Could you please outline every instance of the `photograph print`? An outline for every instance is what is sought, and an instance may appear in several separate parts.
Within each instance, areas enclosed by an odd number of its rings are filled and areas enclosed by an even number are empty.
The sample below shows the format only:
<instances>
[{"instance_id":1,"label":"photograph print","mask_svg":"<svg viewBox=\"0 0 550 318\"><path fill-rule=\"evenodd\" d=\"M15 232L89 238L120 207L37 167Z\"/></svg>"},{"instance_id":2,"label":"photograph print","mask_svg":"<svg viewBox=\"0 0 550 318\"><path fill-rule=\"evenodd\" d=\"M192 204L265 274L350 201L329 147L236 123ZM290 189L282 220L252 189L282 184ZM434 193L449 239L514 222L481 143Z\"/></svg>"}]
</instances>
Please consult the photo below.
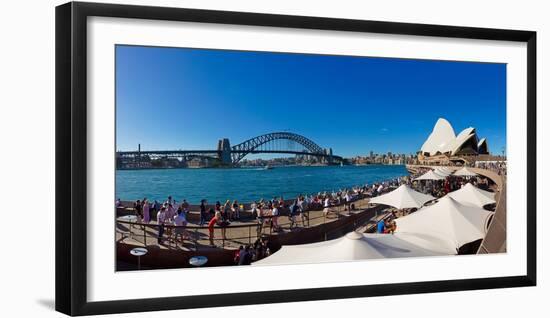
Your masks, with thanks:
<instances>
[{"instance_id":1,"label":"photograph print","mask_svg":"<svg viewBox=\"0 0 550 318\"><path fill-rule=\"evenodd\" d=\"M358 261L368 266L369 260L411 257L445 257L506 252L506 64L475 62L189 48L116 45L116 139L115 216L116 271L232 266L263 266Z\"/></svg>"}]
</instances>

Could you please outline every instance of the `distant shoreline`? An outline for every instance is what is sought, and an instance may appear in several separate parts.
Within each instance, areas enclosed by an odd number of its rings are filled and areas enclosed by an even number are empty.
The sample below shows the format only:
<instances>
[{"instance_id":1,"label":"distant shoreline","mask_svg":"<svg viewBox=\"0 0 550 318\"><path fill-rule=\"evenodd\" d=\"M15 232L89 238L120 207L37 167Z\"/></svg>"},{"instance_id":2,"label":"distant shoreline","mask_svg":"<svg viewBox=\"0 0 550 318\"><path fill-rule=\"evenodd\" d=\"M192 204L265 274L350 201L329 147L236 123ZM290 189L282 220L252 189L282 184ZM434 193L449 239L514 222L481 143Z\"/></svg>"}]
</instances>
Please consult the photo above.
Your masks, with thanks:
<instances>
[{"instance_id":1,"label":"distant shoreline","mask_svg":"<svg viewBox=\"0 0 550 318\"><path fill-rule=\"evenodd\" d=\"M201 170L205 169L220 170L243 169L252 168L262 168L266 166L260 165L256 166L249 166L227 167L143 167L121 168L116 168L115 171L142 170L165 170L178 169ZM377 166L406 166L406 164L395 164L375 163L370 164L352 164L344 165L344 167L348 167ZM272 165L271 168L286 167L311 167L315 168L324 167L333 167L339 165L326 165L317 164L313 165Z\"/></svg>"}]
</instances>

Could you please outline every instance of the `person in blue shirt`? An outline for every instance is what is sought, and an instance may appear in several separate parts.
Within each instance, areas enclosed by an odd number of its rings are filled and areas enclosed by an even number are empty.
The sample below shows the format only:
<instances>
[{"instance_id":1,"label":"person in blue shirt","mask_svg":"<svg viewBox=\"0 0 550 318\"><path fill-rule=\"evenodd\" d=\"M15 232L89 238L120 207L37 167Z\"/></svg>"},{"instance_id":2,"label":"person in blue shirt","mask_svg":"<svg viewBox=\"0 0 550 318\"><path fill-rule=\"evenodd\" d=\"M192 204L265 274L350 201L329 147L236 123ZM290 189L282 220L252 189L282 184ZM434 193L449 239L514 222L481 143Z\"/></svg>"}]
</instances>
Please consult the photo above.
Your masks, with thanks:
<instances>
[{"instance_id":1,"label":"person in blue shirt","mask_svg":"<svg viewBox=\"0 0 550 318\"><path fill-rule=\"evenodd\" d=\"M291 206L290 207L290 213L289 217L290 223L290 228L297 227L296 217L299 213L300 215L300 208L296 200L295 200Z\"/></svg>"},{"instance_id":2,"label":"person in blue shirt","mask_svg":"<svg viewBox=\"0 0 550 318\"><path fill-rule=\"evenodd\" d=\"M377 224L377 233L381 233L380 234L384 233L385 227L385 225L384 220L380 220Z\"/></svg>"}]
</instances>

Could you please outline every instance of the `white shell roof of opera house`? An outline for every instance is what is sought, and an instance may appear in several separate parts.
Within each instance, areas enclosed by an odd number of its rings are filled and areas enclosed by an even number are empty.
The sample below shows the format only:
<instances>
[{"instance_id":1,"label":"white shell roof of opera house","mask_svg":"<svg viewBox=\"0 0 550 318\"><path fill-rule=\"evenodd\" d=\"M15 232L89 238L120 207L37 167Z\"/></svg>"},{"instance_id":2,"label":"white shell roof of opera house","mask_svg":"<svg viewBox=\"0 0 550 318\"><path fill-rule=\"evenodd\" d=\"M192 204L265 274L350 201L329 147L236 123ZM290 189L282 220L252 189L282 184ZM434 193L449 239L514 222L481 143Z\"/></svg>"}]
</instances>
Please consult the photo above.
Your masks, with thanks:
<instances>
[{"instance_id":1,"label":"white shell roof of opera house","mask_svg":"<svg viewBox=\"0 0 550 318\"><path fill-rule=\"evenodd\" d=\"M453 155L460 150L465 143L472 138L477 138L475 128L469 127L463 130L456 136L453 128L447 120L443 118L439 118L434 127L432 132L424 143L421 149L422 153L429 153L430 155L434 155L438 153L446 153L450 152ZM481 140L485 142L485 138Z\"/></svg>"}]
</instances>

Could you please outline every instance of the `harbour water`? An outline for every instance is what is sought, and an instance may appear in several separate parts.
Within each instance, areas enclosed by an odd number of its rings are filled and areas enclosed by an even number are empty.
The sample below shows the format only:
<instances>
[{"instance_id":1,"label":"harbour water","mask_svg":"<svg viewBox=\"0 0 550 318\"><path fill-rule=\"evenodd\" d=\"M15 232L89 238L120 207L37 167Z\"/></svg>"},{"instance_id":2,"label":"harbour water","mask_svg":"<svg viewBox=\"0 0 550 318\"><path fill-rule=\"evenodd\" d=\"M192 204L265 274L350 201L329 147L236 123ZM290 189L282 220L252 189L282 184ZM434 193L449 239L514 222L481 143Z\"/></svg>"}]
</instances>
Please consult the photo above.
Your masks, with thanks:
<instances>
[{"instance_id":1,"label":"harbour water","mask_svg":"<svg viewBox=\"0 0 550 318\"><path fill-rule=\"evenodd\" d=\"M277 167L273 169L255 168L211 169L158 169L136 170L116 170L116 197L125 200L134 200L146 197L150 200L165 200L169 194L178 201L184 199L193 204L199 203L201 199L206 199L210 202L230 200L236 199L240 202L250 202L261 198L268 199L275 197L291 198L301 194L310 194L322 191L336 191L343 188L348 188L359 185L392 179L409 174L404 165L369 165L365 166L299 166Z\"/></svg>"}]
</instances>

